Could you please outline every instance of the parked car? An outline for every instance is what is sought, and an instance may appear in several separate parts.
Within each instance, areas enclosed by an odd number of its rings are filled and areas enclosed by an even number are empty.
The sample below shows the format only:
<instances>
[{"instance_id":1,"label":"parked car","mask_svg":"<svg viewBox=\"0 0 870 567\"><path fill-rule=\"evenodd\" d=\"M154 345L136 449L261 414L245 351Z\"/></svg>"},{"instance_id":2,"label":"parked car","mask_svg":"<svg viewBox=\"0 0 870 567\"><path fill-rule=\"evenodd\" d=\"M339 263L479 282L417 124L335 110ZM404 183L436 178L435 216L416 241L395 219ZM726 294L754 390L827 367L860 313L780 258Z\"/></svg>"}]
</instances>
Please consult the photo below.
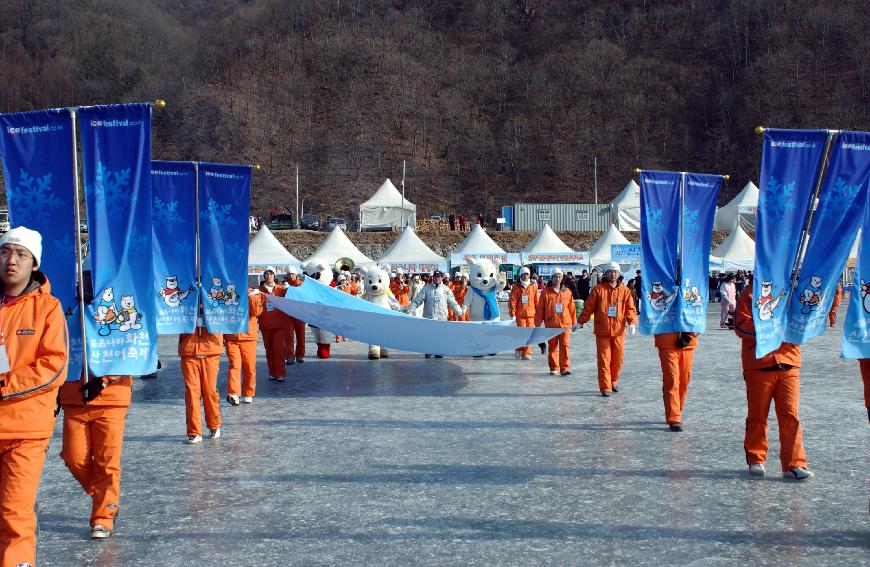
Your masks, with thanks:
<instances>
[{"instance_id":1,"label":"parked car","mask_svg":"<svg viewBox=\"0 0 870 567\"><path fill-rule=\"evenodd\" d=\"M88 233L88 226L87 221L83 220L84 221L81 221L79 226L81 234L82 233Z\"/></svg>"},{"instance_id":2,"label":"parked car","mask_svg":"<svg viewBox=\"0 0 870 567\"><path fill-rule=\"evenodd\" d=\"M301 216L300 223L300 228L308 230L319 230L321 225L321 219L318 215L312 214L305 214Z\"/></svg>"},{"instance_id":3,"label":"parked car","mask_svg":"<svg viewBox=\"0 0 870 567\"><path fill-rule=\"evenodd\" d=\"M347 231L347 221L343 218L335 217L327 220L324 226L324 230L329 231L333 230L336 226L340 227L343 231Z\"/></svg>"},{"instance_id":4,"label":"parked car","mask_svg":"<svg viewBox=\"0 0 870 567\"><path fill-rule=\"evenodd\" d=\"M275 214L267 225L270 230L289 230L295 228L292 214L286 213Z\"/></svg>"},{"instance_id":5,"label":"parked car","mask_svg":"<svg viewBox=\"0 0 870 567\"><path fill-rule=\"evenodd\" d=\"M430 220L442 222L441 221L447 220L446 219L444 215L436 214L434 214L430 216Z\"/></svg>"},{"instance_id":6,"label":"parked car","mask_svg":"<svg viewBox=\"0 0 870 567\"><path fill-rule=\"evenodd\" d=\"M4 233L10 230L11 226L10 226L8 209L2 208L4 209L0 209L0 232Z\"/></svg>"}]
</instances>

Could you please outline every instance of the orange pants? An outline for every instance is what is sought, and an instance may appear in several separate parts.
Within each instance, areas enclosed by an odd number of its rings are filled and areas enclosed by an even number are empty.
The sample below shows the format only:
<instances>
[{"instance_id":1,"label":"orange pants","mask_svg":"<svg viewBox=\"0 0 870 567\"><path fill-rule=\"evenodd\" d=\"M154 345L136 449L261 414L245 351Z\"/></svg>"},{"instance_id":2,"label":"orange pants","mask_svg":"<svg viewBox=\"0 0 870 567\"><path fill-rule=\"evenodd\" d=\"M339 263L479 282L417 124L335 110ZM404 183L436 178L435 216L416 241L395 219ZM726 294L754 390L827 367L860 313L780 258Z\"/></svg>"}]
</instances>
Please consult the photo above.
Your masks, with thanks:
<instances>
[{"instance_id":1,"label":"orange pants","mask_svg":"<svg viewBox=\"0 0 870 567\"><path fill-rule=\"evenodd\" d=\"M230 340L225 342L225 349L229 364L228 372L227 395L241 395L247 397L254 397L256 389L256 350L257 344L256 340L238 341Z\"/></svg>"},{"instance_id":2,"label":"orange pants","mask_svg":"<svg viewBox=\"0 0 870 567\"><path fill-rule=\"evenodd\" d=\"M668 424L681 423L681 414L684 407L691 375L694 349L686 349L658 348L663 377L663 398L666 421Z\"/></svg>"},{"instance_id":3,"label":"orange pants","mask_svg":"<svg viewBox=\"0 0 870 567\"><path fill-rule=\"evenodd\" d=\"M35 564L35 558L37 517L35 511L38 488L49 440L49 438L26 440L0 440L0 564L4 567L13 567L20 564Z\"/></svg>"},{"instance_id":4,"label":"orange pants","mask_svg":"<svg viewBox=\"0 0 870 567\"><path fill-rule=\"evenodd\" d=\"M286 328L285 349L285 355L287 361L304 358L305 354L305 322L291 317L291 324ZM294 339L295 341L295 351L294 348Z\"/></svg>"},{"instance_id":5,"label":"orange pants","mask_svg":"<svg viewBox=\"0 0 870 567\"><path fill-rule=\"evenodd\" d=\"M612 336L596 335L597 361L599 390L602 392L610 392L614 386L618 385L620 375L624 357L624 335Z\"/></svg>"},{"instance_id":6,"label":"orange pants","mask_svg":"<svg viewBox=\"0 0 870 567\"><path fill-rule=\"evenodd\" d=\"M828 317L829 321L829 326L833 327L834 326L836 322L837 314L836 308L834 308L829 311Z\"/></svg>"},{"instance_id":7,"label":"orange pants","mask_svg":"<svg viewBox=\"0 0 870 567\"><path fill-rule=\"evenodd\" d=\"M222 424L221 418L219 396L217 388L217 377L219 370L220 355L209 355L202 358L187 356L181 357L181 365L185 386L185 396L187 435L202 435L202 414L200 404L201 398L205 411L206 426L210 429L218 429Z\"/></svg>"},{"instance_id":8,"label":"orange pants","mask_svg":"<svg viewBox=\"0 0 870 567\"><path fill-rule=\"evenodd\" d=\"M518 327L525 327L530 328L534 327L534 318L517 318L516 323ZM532 346L526 346L516 349L522 356L531 356L532 350Z\"/></svg>"},{"instance_id":9,"label":"orange pants","mask_svg":"<svg viewBox=\"0 0 870 567\"><path fill-rule=\"evenodd\" d=\"M122 446L127 407L121 406L64 406L63 445L60 455L73 476L92 499L91 526L99 524L113 530L113 521L118 512L120 492Z\"/></svg>"},{"instance_id":10,"label":"orange pants","mask_svg":"<svg viewBox=\"0 0 870 567\"><path fill-rule=\"evenodd\" d=\"M275 329L261 329L266 354L269 377L283 377L286 375L285 364L285 347L286 349L285 338L287 332L285 328L279 328Z\"/></svg>"},{"instance_id":11,"label":"orange pants","mask_svg":"<svg viewBox=\"0 0 870 567\"><path fill-rule=\"evenodd\" d=\"M744 446L748 464L765 463L768 448L767 431L768 418L771 400L775 402L775 410L779 430L781 467L783 471L798 467L806 467L807 463L802 441L802 433L798 416L800 376L799 368L769 371L749 370L744 371L744 378L746 386L748 410Z\"/></svg>"},{"instance_id":12,"label":"orange pants","mask_svg":"<svg viewBox=\"0 0 870 567\"><path fill-rule=\"evenodd\" d=\"M571 334L570 329L565 329L565 332L553 338L548 340L548 364L551 371L569 371L571 366L570 361L570 338ZM531 352L531 347L527 347Z\"/></svg>"},{"instance_id":13,"label":"orange pants","mask_svg":"<svg viewBox=\"0 0 870 567\"><path fill-rule=\"evenodd\" d=\"M860 359L859 362L860 370L864 387L864 393L865 407L870 409L870 359Z\"/></svg>"}]
</instances>

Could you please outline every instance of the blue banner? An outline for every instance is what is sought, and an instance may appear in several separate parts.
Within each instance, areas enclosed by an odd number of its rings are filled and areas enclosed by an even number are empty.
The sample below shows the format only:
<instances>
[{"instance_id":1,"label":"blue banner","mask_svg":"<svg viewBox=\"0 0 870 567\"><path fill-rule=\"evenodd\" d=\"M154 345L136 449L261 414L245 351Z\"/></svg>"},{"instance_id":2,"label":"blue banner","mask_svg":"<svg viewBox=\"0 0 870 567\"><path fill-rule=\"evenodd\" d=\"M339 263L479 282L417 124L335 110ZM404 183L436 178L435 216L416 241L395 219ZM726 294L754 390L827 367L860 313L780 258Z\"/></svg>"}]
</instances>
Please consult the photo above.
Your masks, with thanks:
<instances>
[{"instance_id":1,"label":"blue banner","mask_svg":"<svg viewBox=\"0 0 870 567\"><path fill-rule=\"evenodd\" d=\"M62 303L69 331L70 354L68 380L78 380L81 374L82 360L82 342L81 319L77 291L76 242L78 238L75 211L74 151L73 146L74 133L70 111L63 109L0 115L0 151L2 157L10 226L26 226L42 234L42 256L39 268L49 279L52 294Z\"/></svg>"},{"instance_id":2,"label":"blue banner","mask_svg":"<svg viewBox=\"0 0 870 567\"><path fill-rule=\"evenodd\" d=\"M845 358L853 359L870 358L870 191L865 191L865 199L863 203L863 227L859 249L847 313L845 318L842 343L842 353Z\"/></svg>"},{"instance_id":3,"label":"blue banner","mask_svg":"<svg viewBox=\"0 0 870 567\"><path fill-rule=\"evenodd\" d=\"M722 176L690 173L686 173L684 177L682 230L680 254L680 266L681 292L677 299L678 324L674 331L704 333L706 329L709 288L708 281L712 231L717 201L722 182Z\"/></svg>"},{"instance_id":4,"label":"blue banner","mask_svg":"<svg viewBox=\"0 0 870 567\"><path fill-rule=\"evenodd\" d=\"M194 162L152 161L152 217L153 223L154 287L157 291L157 334L170 334L191 333L195 331L199 293L196 283L196 170Z\"/></svg>"},{"instance_id":5,"label":"blue banner","mask_svg":"<svg viewBox=\"0 0 870 567\"><path fill-rule=\"evenodd\" d=\"M828 324L827 314L830 310L836 290L858 230L862 223L870 173L870 132L840 132L834 142L815 213L812 218L806 250L800 269L799 280L789 302L788 322L783 340L790 343L803 344L815 337L823 334Z\"/></svg>"},{"instance_id":6,"label":"blue banner","mask_svg":"<svg viewBox=\"0 0 870 567\"><path fill-rule=\"evenodd\" d=\"M640 262L642 255L641 245L629 244L611 244L611 260L616 263L621 264L635 264Z\"/></svg>"},{"instance_id":7,"label":"blue banner","mask_svg":"<svg viewBox=\"0 0 870 567\"><path fill-rule=\"evenodd\" d=\"M673 172L641 171L640 179L641 247L642 251L641 268L643 274L640 299L639 329L642 334L650 335L674 331L677 323L675 299L678 295L677 270L677 252L679 241L681 174Z\"/></svg>"},{"instance_id":8,"label":"blue banner","mask_svg":"<svg viewBox=\"0 0 870 567\"><path fill-rule=\"evenodd\" d=\"M801 237L810 207L826 146L827 131L773 130L767 129L764 133L760 179L760 192L757 222L755 271L753 281L753 316L756 332L756 357L761 357L777 349L782 344L787 320L786 302L791 288L791 278Z\"/></svg>"},{"instance_id":9,"label":"blue banner","mask_svg":"<svg viewBox=\"0 0 870 567\"><path fill-rule=\"evenodd\" d=\"M80 109L83 173L88 214L90 254L95 299L86 308L86 339L89 370L96 376L115 375L145 375L155 371L157 364L156 292L154 288L153 269L151 198L151 110L148 104L130 104L91 107Z\"/></svg>"},{"instance_id":10,"label":"blue banner","mask_svg":"<svg viewBox=\"0 0 870 567\"><path fill-rule=\"evenodd\" d=\"M198 165L199 187L200 263L201 269L202 301L206 326L209 332L234 334L247 331L248 325L247 281L251 167L247 166L201 163Z\"/></svg>"}]
</instances>

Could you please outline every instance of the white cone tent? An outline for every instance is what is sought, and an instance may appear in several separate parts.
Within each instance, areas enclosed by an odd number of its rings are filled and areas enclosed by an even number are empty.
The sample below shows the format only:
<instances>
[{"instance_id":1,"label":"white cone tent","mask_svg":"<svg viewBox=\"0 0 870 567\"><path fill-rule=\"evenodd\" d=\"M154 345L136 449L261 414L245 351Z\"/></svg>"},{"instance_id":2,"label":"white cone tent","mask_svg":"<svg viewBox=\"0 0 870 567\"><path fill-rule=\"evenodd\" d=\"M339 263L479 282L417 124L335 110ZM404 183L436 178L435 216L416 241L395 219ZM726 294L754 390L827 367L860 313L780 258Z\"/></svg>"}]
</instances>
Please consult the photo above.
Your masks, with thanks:
<instances>
[{"instance_id":1,"label":"white cone tent","mask_svg":"<svg viewBox=\"0 0 870 567\"><path fill-rule=\"evenodd\" d=\"M277 239L265 225L255 234L249 245L248 270L249 274L261 274L269 266L275 267L279 273L285 273L290 266L299 267L301 262L288 251Z\"/></svg>"},{"instance_id":2,"label":"white cone tent","mask_svg":"<svg viewBox=\"0 0 870 567\"><path fill-rule=\"evenodd\" d=\"M360 205L360 230L388 230L398 227L408 226L416 227L416 206L405 198L403 207L402 195L388 178L370 199Z\"/></svg>"},{"instance_id":3,"label":"white cone tent","mask_svg":"<svg viewBox=\"0 0 870 567\"><path fill-rule=\"evenodd\" d=\"M862 229L859 229L856 235L856 237L848 256L848 260L855 261L857 258L862 235Z\"/></svg>"},{"instance_id":4,"label":"white cone tent","mask_svg":"<svg viewBox=\"0 0 870 567\"><path fill-rule=\"evenodd\" d=\"M539 231L535 238L523 249L523 254L548 253L575 253L572 249L560 239L548 224L545 224Z\"/></svg>"},{"instance_id":5,"label":"white cone tent","mask_svg":"<svg viewBox=\"0 0 870 567\"><path fill-rule=\"evenodd\" d=\"M447 269L445 258L437 254L418 237L411 226L405 228L399 236L390 246L378 262L381 266L390 266L392 270L401 269L408 273L427 273L437 269L443 271Z\"/></svg>"},{"instance_id":6,"label":"white cone tent","mask_svg":"<svg viewBox=\"0 0 870 567\"><path fill-rule=\"evenodd\" d=\"M716 264L723 271L748 270L754 269L755 255L755 243L740 226L737 226L721 244L712 250L711 254L712 258L712 264Z\"/></svg>"},{"instance_id":7,"label":"white cone tent","mask_svg":"<svg viewBox=\"0 0 870 567\"><path fill-rule=\"evenodd\" d=\"M561 240L548 224L545 224L534 238L523 250L520 256L523 266L537 266L536 272L541 275L549 276L556 267L560 267L564 270L576 269L579 265L586 264L586 255L575 251Z\"/></svg>"},{"instance_id":8,"label":"white cone tent","mask_svg":"<svg viewBox=\"0 0 870 567\"><path fill-rule=\"evenodd\" d=\"M714 230L721 231L730 231L739 224L745 230L754 231L756 224L756 215L755 211L758 205L759 193L758 187L750 180L740 192L727 204L717 210L714 222Z\"/></svg>"},{"instance_id":9,"label":"white cone tent","mask_svg":"<svg viewBox=\"0 0 870 567\"><path fill-rule=\"evenodd\" d=\"M497 244L492 239L479 224L475 224L466 239L454 250L453 254L470 255L482 255L505 254L507 253Z\"/></svg>"},{"instance_id":10,"label":"white cone tent","mask_svg":"<svg viewBox=\"0 0 870 567\"><path fill-rule=\"evenodd\" d=\"M638 232L640 229L640 187L632 178L620 194L612 201L611 206L612 221L620 231L633 232Z\"/></svg>"},{"instance_id":11,"label":"white cone tent","mask_svg":"<svg viewBox=\"0 0 870 567\"><path fill-rule=\"evenodd\" d=\"M308 260L317 259L323 260L331 266L340 258L350 258L356 266L364 266L374 264L374 261L366 256L353 244L340 227L336 226Z\"/></svg>"},{"instance_id":12,"label":"white cone tent","mask_svg":"<svg viewBox=\"0 0 870 567\"><path fill-rule=\"evenodd\" d=\"M589 252L589 264L593 267L611 262L611 245L618 244L631 244L626 237L617 229L615 225L610 225L601 237L594 243Z\"/></svg>"}]
</instances>

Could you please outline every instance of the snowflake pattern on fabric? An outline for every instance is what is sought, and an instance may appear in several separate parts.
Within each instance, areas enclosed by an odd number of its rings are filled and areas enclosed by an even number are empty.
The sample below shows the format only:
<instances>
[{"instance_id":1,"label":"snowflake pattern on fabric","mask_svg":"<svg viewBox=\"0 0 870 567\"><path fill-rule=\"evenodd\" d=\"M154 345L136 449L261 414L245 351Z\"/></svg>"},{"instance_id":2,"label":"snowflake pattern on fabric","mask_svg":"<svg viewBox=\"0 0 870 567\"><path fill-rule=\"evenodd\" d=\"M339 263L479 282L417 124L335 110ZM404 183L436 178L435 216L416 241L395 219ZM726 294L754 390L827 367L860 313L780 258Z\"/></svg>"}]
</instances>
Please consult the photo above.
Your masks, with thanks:
<instances>
[{"instance_id":1,"label":"snowflake pattern on fabric","mask_svg":"<svg viewBox=\"0 0 870 567\"><path fill-rule=\"evenodd\" d=\"M62 238L53 240L52 244L55 250L61 251L63 255L69 254L70 255L75 255L76 251L76 245L72 238L69 234L65 234Z\"/></svg>"},{"instance_id":2,"label":"snowflake pattern on fabric","mask_svg":"<svg viewBox=\"0 0 870 567\"><path fill-rule=\"evenodd\" d=\"M646 228L652 233L660 233L664 231L665 227L663 219L663 209L648 209L646 213Z\"/></svg>"},{"instance_id":3,"label":"snowflake pattern on fabric","mask_svg":"<svg viewBox=\"0 0 870 567\"><path fill-rule=\"evenodd\" d=\"M794 200L794 192L797 182L781 183L775 178L771 176L768 181L766 189L762 194L763 203L761 206L763 212L769 216L770 221L775 222L782 221L790 211L796 208Z\"/></svg>"},{"instance_id":4,"label":"snowflake pattern on fabric","mask_svg":"<svg viewBox=\"0 0 870 567\"><path fill-rule=\"evenodd\" d=\"M696 232L700 231L701 227L699 223L699 218L700 210L694 209L684 209L683 218L683 222L684 230L688 232Z\"/></svg>"},{"instance_id":5,"label":"snowflake pattern on fabric","mask_svg":"<svg viewBox=\"0 0 870 567\"><path fill-rule=\"evenodd\" d=\"M48 173L40 177L33 177L25 170L21 168L18 184L18 190L12 193L12 198L10 202L10 207L14 212L16 217L23 219L30 219L43 215L47 212L58 209L64 202L54 194L52 184L52 174Z\"/></svg>"},{"instance_id":6,"label":"snowflake pattern on fabric","mask_svg":"<svg viewBox=\"0 0 870 567\"><path fill-rule=\"evenodd\" d=\"M235 226L238 222L232 213L232 205L229 203L221 205L213 199L209 199L207 209L200 212L200 220L202 223L216 227L224 227L230 225Z\"/></svg>"},{"instance_id":7,"label":"snowflake pattern on fabric","mask_svg":"<svg viewBox=\"0 0 870 567\"><path fill-rule=\"evenodd\" d=\"M94 193L96 205L111 208L125 209L129 207L132 199L130 181L131 168L127 168L114 172L105 167L102 163L98 162L96 168L96 174L94 178L93 186L88 188L88 191Z\"/></svg>"},{"instance_id":8,"label":"snowflake pattern on fabric","mask_svg":"<svg viewBox=\"0 0 870 567\"><path fill-rule=\"evenodd\" d=\"M836 213L844 214L845 210L854 205L854 202L861 188L861 184L850 185L845 182L842 177L838 177L836 182L829 192L820 196L820 201L818 209L818 215L814 223L819 223L826 224L832 216Z\"/></svg>"},{"instance_id":9,"label":"snowflake pattern on fabric","mask_svg":"<svg viewBox=\"0 0 870 567\"><path fill-rule=\"evenodd\" d=\"M190 241L186 240L179 240L174 243L174 248L177 253L183 257L188 257L189 254L193 252L193 246Z\"/></svg>"},{"instance_id":10,"label":"snowflake pattern on fabric","mask_svg":"<svg viewBox=\"0 0 870 567\"><path fill-rule=\"evenodd\" d=\"M144 234L135 226L133 226L129 233L128 237L129 249L132 251L145 251L149 249L152 242L151 233Z\"/></svg>"},{"instance_id":11,"label":"snowflake pattern on fabric","mask_svg":"<svg viewBox=\"0 0 870 567\"><path fill-rule=\"evenodd\" d=\"M242 246L239 243L233 242L227 243L224 247L225 253L227 258L239 258L243 257L247 254L247 250Z\"/></svg>"},{"instance_id":12,"label":"snowflake pattern on fabric","mask_svg":"<svg viewBox=\"0 0 870 567\"><path fill-rule=\"evenodd\" d=\"M175 226L182 223L182 219L178 212L178 201L169 201L165 202L158 197L154 197L152 204L152 221L154 225L172 232Z\"/></svg>"}]
</instances>

